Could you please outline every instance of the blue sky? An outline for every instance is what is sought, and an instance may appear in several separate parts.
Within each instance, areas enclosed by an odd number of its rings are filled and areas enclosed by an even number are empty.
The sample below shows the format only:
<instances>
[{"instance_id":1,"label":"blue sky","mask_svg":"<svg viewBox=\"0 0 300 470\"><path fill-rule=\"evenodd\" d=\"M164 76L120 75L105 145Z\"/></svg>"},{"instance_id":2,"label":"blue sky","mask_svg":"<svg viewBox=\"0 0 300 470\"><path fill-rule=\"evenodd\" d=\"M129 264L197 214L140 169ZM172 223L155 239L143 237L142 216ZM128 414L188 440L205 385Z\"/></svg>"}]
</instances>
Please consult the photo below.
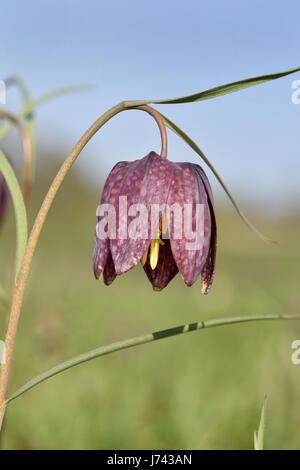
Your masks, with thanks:
<instances>
[{"instance_id":1,"label":"blue sky","mask_svg":"<svg viewBox=\"0 0 300 470\"><path fill-rule=\"evenodd\" d=\"M24 79L35 97L58 87L85 83L95 85L92 91L60 98L40 108L37 113L39 149L44 141L55 152L63 141L63 150L59 150L57 158L61 160L91 123L108 108L125 99L154 98L171 98L199 91L228 82L266 73L273 73L300 65L300 5L298 1L215 1L177 0L153 1L135 0L86 1L70 0L12 0L2 4L0 40L1 79L15 73ZM292 82L300 78L297 74L234 94L208 101L183 105L160 105L159 109L187 132L199 145L217 169L238 200L244 204L277 212L289 204L297 208L300 200L299 174L300 170L300 106L292 103ZM135 110L116 116L87 147L75 165L86 179L96 184L117 161L141 158L151 150L160 151L159 135L151 118ZM188 160L199 163L199 157L174 135L169 136L169 159L177 161ZM20 104L15 91L10 91L7 97L7 107L16 109ZM212 184L218 196L222 194L208 169Z\"/></svg>"}]
</instances>

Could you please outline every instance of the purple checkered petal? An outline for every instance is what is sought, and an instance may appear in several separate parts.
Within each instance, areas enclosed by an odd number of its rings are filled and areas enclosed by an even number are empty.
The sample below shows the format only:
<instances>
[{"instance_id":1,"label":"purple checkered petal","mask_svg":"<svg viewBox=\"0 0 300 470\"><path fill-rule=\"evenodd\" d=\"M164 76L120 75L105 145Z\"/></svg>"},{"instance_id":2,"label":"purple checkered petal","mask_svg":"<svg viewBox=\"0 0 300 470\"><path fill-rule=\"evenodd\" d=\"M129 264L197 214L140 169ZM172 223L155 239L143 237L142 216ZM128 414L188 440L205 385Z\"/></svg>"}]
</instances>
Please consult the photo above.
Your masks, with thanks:
<instances>
[{"instance_id":1,"label":"purple checkered petal","mask_svg":"<svg viewBox=\"0 0 300 470\"><path fill-rule=\"evenodd\" d=\"M214 278L215 272L216 253L217 241L217 228L213 196L210 184L206 175L202 168L196 164L196 170L201 178L205 187L207 195L210 210L211 220L211 230L209 252L204 266L201 273L202 281L202 291L204 294L208 294L212 284Z\"/></svg>"},{"instance_id":2,"label":"purple checkered petal","mask_svg":"<svg viewBox=\"0 0 300 470\"><path fill-rule=\"evenodd\" d=\"M0 173L0 224L1 224L4 218L7 208L9 197L10 195L8 187L2 173Z\"/></svg>"},{"instance_id":3,"label":"purple checkered petal","mask_svg":"<svg viewBox=\"0 0 300 470\"><path fill-rule=\"evenodd\" d=\"M176 264L172 253L169 239L164 240L164 245L160 245L158 262L156 268L152 270L149 259L149 252L148 254L147 261L144 266L144 270L154 289L155 290L160 290L167 286L170 281L175 277L178 272L178 269Z\"/></svg>"},{"instance_id":4,"label":"purple checkered petal","mask_svg":"<svg viewBox=\"0 0 300 470\"><path fill-rule=\"evenodd\" d=\"M105 203L109 203L115 205L116 198L118 194L119 187L129 166L131 165L131 162L119 162L111 171L105 183L101 199L101 204ZM97 280L105 267L108 256L110 249L110 244L109 237L103 239L97 236L97 230L95 230L94 241L94 248L93 259L94 273ZM98 215L97 219L97 223L99 222L100 218Z\"/></svg>"},{"instance_id":5,"label":"purple checkered petal","mask_svg":"<svg viewBox=\"0 0 300 470\"><path fill-rule=\"evenodd\" d=\"M121 184L119 188L117 201L115 206L117 215L117 234L116 239L111 240L111 250L114 263L117 274L121 274L131 269L138 263L149 246L152 238L157 227L151 227L151 205L156 204L160 205L166 203L173 176L173 168L172 163L162 158L154 152L150 152L147 156L140 160L133 162L126 172ZM132 221L137 217L128 215L128 210L134 204L140 204L146 207L146 213L140 227L140 237L133 238L129 232ZM119 204L122 196L127 196L127 212L122 210L119 215ZM128 226L126 229L125 219L127 215ZM125 227L126 231L123 233Z\"/></svg>"},{"instance_id":6,"label":"purple checkered petal","mask_svg":"<svg viewBox=\"0 0 300 470\"><path fill-rule=\"evenodd\" d=\"M169 194L168 201L169 206L175 203L180 205L184 216L187 203L192 208L191 213L192 217L190 223L192 231L195 232L201 228L201 222L200 227L196 227L196 203L203 205L204 213L204 223L202 220L204 232L200 238L201 232L197 233L199 240L197 247L195 244L196 240L196 234L192 236L187 231L187 227L185 224L185 216L182 217L182 239L176 239L171 229L171 247L174 259L186 285L191 286L196 280L203 268L207 259L210 243L211 219L206 190L202 180L196 170L196 165L188 163L181 163L176 165L174 180Z\"/></svg>"},{"instance_id":7,"label":"purple checkered petal","mask_svg":"<svg viewBox=\"0 0 300 470\"><path fill-rule=\"evenodd\" d=\"M0 171L0 224L2 223L5 216L10 196L10 192L4 177L2 173ZM11 165L11 161L10 159L5 152L1 149L10 163Z\"/></svg>"},{"instance_id":8,"label":"purple checkered petal","mask_svg":"<svg viewBox=\"0 0 300 470\"><path fill-rule=\"evenodd\" d=\"M111 253L110 249L107 258L105 267L103 273L103 278L105 285L109 286L114 280L115 279L117 275L115 269Z\"/></svg>"}]
</instances>

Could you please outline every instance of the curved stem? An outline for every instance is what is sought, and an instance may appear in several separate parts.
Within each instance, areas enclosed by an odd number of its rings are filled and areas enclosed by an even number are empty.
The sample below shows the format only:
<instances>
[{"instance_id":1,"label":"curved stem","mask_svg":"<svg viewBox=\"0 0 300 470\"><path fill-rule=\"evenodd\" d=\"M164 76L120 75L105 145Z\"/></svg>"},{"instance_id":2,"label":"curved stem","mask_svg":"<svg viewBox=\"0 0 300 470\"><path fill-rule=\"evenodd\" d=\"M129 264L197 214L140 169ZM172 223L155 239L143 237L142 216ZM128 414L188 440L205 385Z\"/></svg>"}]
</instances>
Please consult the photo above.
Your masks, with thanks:
<instances>
[{"instance_id":1,"label":"curved stem","mask_svg":"<svg viewBox=\"0 0 300 470\"><path fill-rule=\"evenodd\" d=\"M102 347L92 350L77 356L58 365L41 374L28 382L19 389L6 400L7 404L27 391L48 379L68 369L85 362L114 352L166 338L198 330L202 330L208 328L233 324L248 322L268 320L278 320L282 319L289 320L293 320L300 319L300 315L281 315L271 314L267 315L253 315L214 319L183 325L160 331L121 341Z\"/></svg>"},{"instance_id":2,"label":"curved stem","mask_svg":"<svg viewBox=\"0 0 300 470\"><path fill-rule=\"evenodd\" d=\"M23 81L22 79L17 76L8 76L4 81L6 85L7 88L11 86L16 86L20 91L22 95L25 105L26 105L30 104L31 100L30 93L27 87Z\"/></svg>"},{"instance_id":3,"label":"curved stem","mask_svg":"<svg viewBox=\"0 0 300 470\"><path fill-rule=\"evenodd\" d=\"M33 150L34 134L30 135L29 128L25 128L20 118L6 111L0 110L0 119L4 118L12 124L14 124L18 129L21 136L23 148L23 167L22 182L21 186L25 207L27 210L29 201L30 191L32 183L33 170L32 170L34 162L33 161ZM13 267L11 276L10 299L11 300L13 295L15 280L15 273L16 255L15 251L12 265ZM27 95L24 90L24 92L27 101Z\"/></svg>"},{"instance_id":4,"label":"curved stem","mask_svg":"<svg viewBox=\"0 0 300 470\"><path fill-rule=\"evenodd\" d=\"M15 340L22 302L27 279L36 245L42 228L49 210L57 192L72 165L82 150L89 141L102 126L115 115L127 109L140 109L139 107L135 108L130 108L126 107L126 102L122 102L115 106L102 115L83 135L64 162L53 181L43 202L36 218L29 238L23 260L19 275L17 279L13 297L9 322L6 337L6 351L5 364L1 367L0 384L0 408L5 401L6 391L7 387ZM149 107L144 107L140 110L146 111L153 115ZM166 146L162 145L164 151L166 151ZM160 120L157 117L156 121Z\"/></svg>"},{"instance_id":5,"label":"curved stem","mask_svg":"<svg viewBox=\"0 0 300 470\"><path fill-rule=\"evenodd\" d=\"M22 182L22 191L25 204L27 206L28 202L31 184L32 166L32 158L31 143L29 135L26 129L20 119L12 114L6 111L0 110L0 119L3 118L7 119L17 127L20 133L22 141L23 149L23 156L24 160Z\"/></svg>"},{"instance_id":6,"label":"curved stem","mask_svg":"<svg viewBox=\"0 0 300 470\"><path fill-rule=\"evenodd\" d=\"M35 124L33 111L25 116L26 122L26 127L28 135L30 140L31 146L31 176L30 174L31 181L31 185L34 180L35 176ZM16 86L19 90L22 96L25 107L26 108L30 106L32 101L30 92L28 88L24 82L20 77L16 76L11 76L5 79L5 83L7 88L11 86Z\"/></svg>"},{"instance_id":7,"label":"curved stem","mask_svg":"<svg viewBox=\"0 0 300 470\"><path fill-rule=\"evenodd\" d=\"M137 109L145 111L151 115L156 121L158 125L160 131L161 137L161 157L166 159L167 157L167 136L166 129L163 118L162 117L160 113L153 108L152 108L148 106L140 106L132 109Z\"/></svg>"},{"instance_id":8,"label":"curved stem","mask_svg":"<svg viewBox=\"0 0 300 470\"><path fill-rule=\"evenodd\" d=\"M17 114L19 118L25 117L26 118L38 107L42 105L48 101L59 96L65 95L66 93L70 93L83 91L88 90L92 87L89 86L73 86L69 87L63 88L51 92L46 94L35 100L30 102L22 111ZM0 129L0 141L7 133L11 127L11 123L5 123Z\"/></svg>"}]
</instances>

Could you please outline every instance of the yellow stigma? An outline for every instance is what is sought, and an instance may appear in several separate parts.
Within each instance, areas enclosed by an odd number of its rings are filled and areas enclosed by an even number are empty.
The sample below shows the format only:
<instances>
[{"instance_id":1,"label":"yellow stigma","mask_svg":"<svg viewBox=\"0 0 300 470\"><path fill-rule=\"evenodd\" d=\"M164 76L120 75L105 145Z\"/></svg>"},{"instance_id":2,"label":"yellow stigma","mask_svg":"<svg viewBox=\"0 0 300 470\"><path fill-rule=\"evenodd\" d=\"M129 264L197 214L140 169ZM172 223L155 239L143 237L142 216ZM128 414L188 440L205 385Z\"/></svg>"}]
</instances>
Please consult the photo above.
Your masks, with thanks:
<instances>
[{"instance_id":1,"label":"yellow stigma","mask_svg":"<svg viewBox=\"0 0 300 470\"><path fill-rule=\"evenodd\" d=\"M158 262L159 252L159 239L154 239L151 241L150 248L150 265L153 271L156 267Z\"/></svg>"},{"instance_id":2,"label":"yellow stigma","mask_svg":"<svg viewBox=\"0 0 300 470\"><path fill-rule=\"evenodd\" d=\"M150 266L153 271L156 267L158 263L159 253L159 249L160 245L164 245L164 243L161 239L161 232L162 234L161 227L161 221L157 232L157 238L151 240L150 247L150 257L149 255L150 261ZM143 256L141 260L142 265L144 266L147 262L148 254L149 249L147 249Z\"/></svg>"}]
</instances>

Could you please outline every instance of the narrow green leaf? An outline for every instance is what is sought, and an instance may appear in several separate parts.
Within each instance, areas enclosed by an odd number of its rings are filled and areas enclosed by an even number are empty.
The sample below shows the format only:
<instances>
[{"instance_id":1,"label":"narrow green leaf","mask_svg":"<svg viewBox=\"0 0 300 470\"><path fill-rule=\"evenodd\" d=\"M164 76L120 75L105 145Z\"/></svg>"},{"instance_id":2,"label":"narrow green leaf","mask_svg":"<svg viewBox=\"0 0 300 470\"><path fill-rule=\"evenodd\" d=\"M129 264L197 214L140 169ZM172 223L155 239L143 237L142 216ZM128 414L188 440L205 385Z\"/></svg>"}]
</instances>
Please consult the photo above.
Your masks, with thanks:
<instances>
[{"instance_id":1,"label":"narrow green leaf","mask_svg":"<svg viewBox=\"0 0 300 470\"><path fill-rule=\"evenodd\" d=\"M265 396L263 405L262 407L260 421L259 425L258 432L255 432L256 436L255 443L255 450L263 450L264 446L264 439L265 425L266 409L267 397Z\"/></svg>"},{"instance_id":2,"label":"narrow green leaf","mask_svg":"<svg viewBox=\"0 0 300 470\"><path fill-rule=\"evenodd\" d=\"M26 211L21 189L19 185L18 181L12 168L10 164L2 151L0 149L0 170L4 177L9 188L13 203L15 213L16 225L16 278L17 278L20 268L25 251L27 242L27 220Z\"/></svg>"},{"instance_id":3,"label":"narrow green leaf","mask_svg":"<svg viewBox=\"0 0 300 470\"><path fill-rule=\"evenodd\" d=\"M266 242L275 243L273 240L271 240L262 234L248 219L245 215L240 207L235 200L220 176L205 155L193 140L181 129L164 115L160 113L167 127L169 128L180 137L198 154L211 170L229 198L239 216L250 229Z\"/></svg>"},{"instance_id":4,"label":"narrow green leaf","mask_svg":"<svg viewBox=\"0 0 300 470\"><path fill-rule=\"evenodd\" d=\"M22 110L18 115L18 117L26 117L32 113L37 107L59 96L64 95L70 93L85 91L91 89L91 86L85 85L80 86L74 86L62 88L49 93L44 95L38 99L33 101ZM0 128L0 141L5 136L12 126L11 122L7 122Z\"/></svg>"},{"instance_id":5,"label":"narrow green leaf","mask_svg":"<svg viewBox=\"0 0 300 470\"><path fill-rule=\"evenodd\" d=\"M254 430L254 450L260 450L259 447L258 439L258 435L256 430Z\"/></svg>"},{"instance_id":6,"label":"narrow green leaf","mask_svg":"<svg viewBox=\"0 0 300 470\"><path fill-rule=\"evenodd\" d=\"M24 393L52 377L66 370L83 363L105 355L133 347L174 336L206 329L216 327L241 323L247 322L271 320L300 320L300 314L296 315L288 314L267 314L263 315L256 315L240 316L207 320L178 326L171 328L132 338L116 342L109 345L98 348L79 355L57 365L37 376L25 384L9 397L5 402L8 403L20 396Z\"/></svg>"},{"instance_id":7,"label":"narrow green leaf","mask_svg":"<svg viewBox=\"0 0 300 470\"><path fill-rule=\"evenodd\" d=\"M220 86L200 92L193 94L173 99L147 100L129 101L125 102L127 107L137 106L147 104L172 104L187 103L211 99L238 91L257 85L273 80L275 80L293 73L300 71L300 67L289 69L289 70L278 73L264 75L241 80Z\"/></svg>"}]
</instances>

